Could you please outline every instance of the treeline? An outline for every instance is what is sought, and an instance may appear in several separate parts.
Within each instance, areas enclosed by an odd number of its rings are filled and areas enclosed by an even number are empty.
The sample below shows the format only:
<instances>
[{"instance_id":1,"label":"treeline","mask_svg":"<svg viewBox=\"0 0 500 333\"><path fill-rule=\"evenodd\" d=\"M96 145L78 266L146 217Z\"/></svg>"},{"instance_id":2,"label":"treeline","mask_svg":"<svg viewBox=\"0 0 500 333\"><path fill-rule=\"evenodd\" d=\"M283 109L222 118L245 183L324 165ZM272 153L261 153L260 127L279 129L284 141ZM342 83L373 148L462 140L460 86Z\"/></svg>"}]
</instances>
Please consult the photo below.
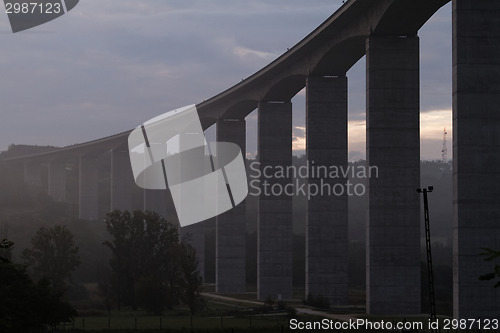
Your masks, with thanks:
<instances>
[{"instance_id":1,"label":"treeline","mask_svg":"<svg viewBox=\"0 0 500 333\"><path fill-rule=\"evenodd\" d=\"M14 332L31 332L49 328L54 328L61 322L68 321L77 314L76 311L64 297L65 289L63 285L55 283L54 279L44 275L39 278L35 278L32 274L28 274L28 270L26 265L14 264L9 258L9 251L14 246L13 242L3 239L0 243L0 293L1 297L0 304L0 331L5 333ZM26 253L27 258L32 258L39 263L33 253ZM46 248L48 244L43 244Z\"/></svg>"},{"instance_id":2,"label":"treeline","mask_svg":"<svg viewBox=\"0 0 500 333\"><path fill-rule=\"evenodd\" d=\"M201 282L195 250L188 242L187 238L180 240L178 229L155 213L138 211L130 212L113 211L106 216L105 224L111 239L101 244L112 252L108 267L100 277L98 288L109 315L114 304L119 309L125 305L136 311L139 307L153 314L160 315L164 309L183 304L189 307L192 315L204 305L200 294ZM64 226L57 225L50 227L41 226L31 241L31 246L22 252L22 264L13 264L11 251L15 243L4 238L0 244L0 294L2 298L0 304L0 332L25 332L56 327L59 323L69 321L78 314L75 309L68 301L71 291L75 286L72 275L81 262L79 254L79 247L75 245L73 234Z\"/></svg>"},{"instance_id":3,"label":"treeline","mask_svg":"<svg viewBox=\"0 0 500 333\"><path fill-rule=\"evenodd\" d=\"M142 308L152 313L159 313L163 310L183 303L194 313L201 305L199 294L200 279L197 270L196 253L186 240L180 240L178 229L154 213L137 212L112 212L99 222L82 221L74 216L68 204L53 201L43 190L25 184L17 176L19 170L0 162L0 241L7 238L15 243L4 241L0 250L0 256L5 259L0 264L0 292L2 296L0 314L0 332L9 332L8 328L23 323L29 326L24 326L18 331L24 331L41 326L47 327L61 321L67 320L76 313L74 307L80 311L109 311L113 308ZM37 304L37 308L47 312L38 314L28 304ZM25 321L21 318L23 306L27 311ZM36 318L48 318L44 322Z\"/></svg>"},{"instance_id":4,"label":"treeline","mask_svg":"<svg viewBox=\"0 0 500 333\"><path fill-rule=\"evenodd\" d=\"M0 158L10 158L14 157L30 155L34 154L43 153L54 150L59 149L58 147L52 146L25 145L21 144L12 144L8 146L8 150L0 153Z\"/></svg>"},{"instance_id":5,"label":"treeline","mask_svg":"<svg viewBox=\"0 0 500 333\"><path fill-rule=\"evenodd\" d=\"M180 241L178 228L169 223L154 212L144 212L140 211L128 212L115 211L108 214L105 220L107 230L113 239L104 243L112 252L112 257L110 263L111 274L105 274L99 284L100 291L106 300L108 311L110 311L110 302L113 298L119 310L122 305L131 306L134 311L139 306L154 314L160 314L166 308L170 309L174 306L184 302L194 314L203 303L199 294L201 286L201 277L198 271L198 262L194 248L189 243L188 236Z\"/></svg>"}]
</instances>

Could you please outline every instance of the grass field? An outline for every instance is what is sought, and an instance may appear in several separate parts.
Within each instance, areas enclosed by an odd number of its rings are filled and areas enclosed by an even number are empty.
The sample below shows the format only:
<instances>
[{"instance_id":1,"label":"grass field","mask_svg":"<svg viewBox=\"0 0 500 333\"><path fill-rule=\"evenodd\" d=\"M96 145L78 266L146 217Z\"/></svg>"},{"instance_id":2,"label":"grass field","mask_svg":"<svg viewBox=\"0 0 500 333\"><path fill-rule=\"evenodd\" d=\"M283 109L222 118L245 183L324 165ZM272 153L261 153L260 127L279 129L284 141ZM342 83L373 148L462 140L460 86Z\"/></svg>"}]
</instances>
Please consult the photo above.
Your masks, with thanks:
<instances>
[{"instance_id":1,"label":"grass field","mask_svg":"<svg viewBox=\"0 0 500 333\"><path fill-rule=\"evenodd\" d=\"M114 310L109 316L101 311L81 311L79 316L75 318L73 322L66 323L60 328L86 331L131 330L145 331L149 330L158 331L204 331L239 332L243 330L250 330L274 332L281 332L281 326L288 327L289 316L283 312L262 314L252 310L256 306L242 302L231 302L207 299L205 308L194 316L190 315L188 308L180 306L172 310L165 310L162 316L156 316L150 315L144 311L134 311L130 309Z\"/></svg>"},{"instance_id":2,"label":"grass field","mask_svg":"<svg viewBox=\"0 0 500 333\"><path fill-rule=\"evenodd\" d=\"M142 316L136 316L132 317L76 317L73 323L66 323L62 328L70 328L78 330L122 330L126 329L135 330L191 330L191 329L198 330L210 331L223 329L228 331L246 329L262 329L266 328L281 331L281 326L288 327L288 318L284 316L258 316L238 317L213 317L195 316L192 318L189 316L176 317Z\"/></svg>"}]
</instances>

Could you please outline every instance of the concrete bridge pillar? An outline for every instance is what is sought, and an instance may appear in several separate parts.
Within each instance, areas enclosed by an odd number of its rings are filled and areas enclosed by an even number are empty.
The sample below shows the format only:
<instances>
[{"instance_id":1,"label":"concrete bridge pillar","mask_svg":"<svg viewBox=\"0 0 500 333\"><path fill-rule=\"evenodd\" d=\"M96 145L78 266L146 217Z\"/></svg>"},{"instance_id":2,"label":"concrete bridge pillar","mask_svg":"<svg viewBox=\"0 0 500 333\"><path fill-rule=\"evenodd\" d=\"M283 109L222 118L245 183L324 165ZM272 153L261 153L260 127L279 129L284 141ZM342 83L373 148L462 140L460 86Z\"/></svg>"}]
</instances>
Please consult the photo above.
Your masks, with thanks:
<instances>
[{"instance_id":1,"label":"concrete bridge pillar","mask_svg":"<svg viewBox=\"0 0 500 333\"><path fill-rule=\"evenodd\" d=\"M135 184L132 171L128 150L117 149L111 151L111 190L110 211L116 210L116 209L124 211L126 210L133 211L132 197Z\"/></svg>"},{"instance_id":2,"label":"concrete bridge pillar","mask_svg":"<svg viewBox=\"0 0 500 333\"><path fill-rule=\"evenodd\" d=\"M419 36L370 36L367 41L367 161L370 167L378 167L378 176L374 172L369 180L369 211L367 225L367 313L372 314L411 314L420 313L420 199L416 190L420 185L419 93Z\"/></svg>"},{"instance_id":3,"label":"concrete bridge pillar","mask_svg":"<svg viewBox=\"0 0 500 333\"><path fill-rule=\"evenodd\" d=\"M161 216L161 217L166 218L167 216L167 197L166 190L150 190L144 189L144 211L151 211L155 212Z\"/></svg>"},{"instance_id":4,"label":"concrete bridge pillar","mask_svg":"<svg viewBox=\"0 0 500 333\"><path fill-rule=\"evenodd\" d=\"M479 276L493 271L495 262L486 262L477 254L483 252L481 248L500 250L500 79L500 2L496 0L475 1L471 0L453 0L453 137L454 221L453 225L454 247L454 317L463 319L490 318L497 318L500 311L500 288L493 288L494 281L479 281Z\"/></svg>"},{"instance_id":5,"label":"concrete bridge pillar","mask_svg":"<svg viewBox=\"0 0 500 333\"><path fill-rule=\"evenodd\" d=\"M319 190L318 195L311 196L308 202L306 226L306 295L323 296L327 298L332 305L347 305L348 261L348 231L346 178L329 178L330 166L341 168L347 168L347 77L315 77L309 76L306 82L306 151L310 169L308 180L309 186L316 185ZM326 175L319 170L327 170Z\"/></svg>"},{"instance_id":6,"label":"concrete bridge pillar","mask_svg":"<svg viewBox=\"0 0 500 333\"><path fill-rule=\"evenodd\" d=\"M200 149L200 147L204 147L206 142L204 134L198 133L182 133L177 136L175 140L171 139L168 143L168 148L174 152L181 152L178 161L179 168L178 170L180 178L188 176L197 178L204 176L209 170L204 169L207 167L205 158L209 153L208 148ZM174 204L174 200L177 200L175 209L179 220L179 212L182 216L182 210L191 209L195 209L198 204L205 201L204 193L205 185L203 182L195 191L189 190L182 186L175 189L171 188L171 195L165 197L165 201L168 202L168 206L173 208ZM184 203L182 198L190 198Z\"/></svg>"},{"instance_id":7,"label":"concrete bridge pillar","mask_svg":"<svg viewBox=\"0 0 500 333\"><path fill-rule=\"evenodd\" d=\"M25 184L35 186L41 186L42 184L41 171L41 167L40 162L33 161L29 161L24 164L24 178Z\"/></svg>"},{"instance_id":8,"label":"concrete bridge pillar","mask_svg":"<svg viewBox=\"0 0 500 333\"><path fill-rule=\"evenodd\" d=\"M216 217L216 293L245 293L246 281L246 215L245 200L236 207ZM217 142L231 142L237 144L240 148L244 157L246 150L246 123L245 119L219 119L217 122Z\"/></svg>"},{"instance_id":9,"label":"concrete bridge pillar","mask_svg":"<svg viewBox=\"0 0 500 333\"><path fill-rule=\"evenodd\" d=\"M49 162L48 169L48 195L52 197L55 201L60 202L66 201L66 161L59 161L53 160Z\"/></svg>"},{"instance_id":10,"label":"concrete bridge pillar","mask_svg":"<svg viewBox=\"0 0 500 333\"><path fill-rule=\"evenodd\" d=\"M258 156L261 171L260 182L261 195L259 197L257 259L257 297L262 300L270 296L276 299L290 299L292 294L292 197L283 193L283 187L292 181L286 177L277 177L276 174L279 168L285 168L292 165L292 105L290 101L284 102L260 102L258 109Z\"/></svg>"},{"instance_id":11,"label":"concrete bridge pillar","mask_svg":"<svg viewBox=\"0 0 500 333\"><path fill-rule=\"evenodd\" d=\"M98 220L98 169L96 157L84 156L80 156L79 161L79 218L87 220Z\"/></svg>"}]
</instances>

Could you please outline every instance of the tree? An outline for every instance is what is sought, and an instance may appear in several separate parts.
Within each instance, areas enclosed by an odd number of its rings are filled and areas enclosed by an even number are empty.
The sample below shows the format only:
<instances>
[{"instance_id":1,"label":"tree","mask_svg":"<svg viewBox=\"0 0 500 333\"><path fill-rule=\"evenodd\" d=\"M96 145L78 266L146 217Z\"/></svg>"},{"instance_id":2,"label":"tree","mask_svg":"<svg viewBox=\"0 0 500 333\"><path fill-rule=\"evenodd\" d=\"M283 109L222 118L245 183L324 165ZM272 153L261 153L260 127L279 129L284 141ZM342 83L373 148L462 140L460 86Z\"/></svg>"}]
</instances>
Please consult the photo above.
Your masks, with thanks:
<instances>
[{"instance_id":1,"label":"tree","mask_svg":"<svg viewBox=\"0 0 500 333\"><path fill-rule=\"evenodd\" d=\"M138 304L142 306L146 310L155 315L161 315L162 311L166 304L166 297L164 287L161 280L156 276L152 275L148 275L140 278L138 282L135 285L135 296Z\"/></svg>"},{"instance_id":2,"label":"tree","mask_svg":"<svg viewBox=\"0 0 500 333\"><path fill-rule=\"evenodd\" d=\"M494 288L496 288L500 287L500 265L496 264L494 267L492 272L482 275L478 278L481 280L492 280L496 278L498 278L498 280L494 286ZM488 248L482 248L483 252L479 255L487 257L483 260L488 261L492 261L496 259L500 258L500 251L496 251Z\"/></svg>"},{"instance_id":3,"label":"tree","mask_svg":"<svg viewBox=\"0 0 500 333\"><path fill-rule=\"evenodd\" d=\"M180 252L179 259L180 272L181 274L180 284L182 292L182 300L189 308L192 316L193 314L204 305L204 301L200 294L202 279L199 273L198 266L198 260L196 256L196 251L188 242L186 238L179 245Z\"/></svg>"},{"instance_id":4,"label":"tree","mask_svg":"<svg viewBox=\"0 0 500 333\"><path fill-rule=\"evenodd\" d=\"M48 279L42 279L35 284L28 274L24 266L16 265L8 261L0 261L0 332L28 332L34 330L39 330L57 326L60 322L69 321L72 317L76 316L76 312L72 306L62 300L62 293L53 289ZM4 247L6 242L2 241L0 247ZM9 246L14 245L9 241Z\"/></svg>"},{"instance_id":5,"label":"tree","mask_svg":"<svg viewBox=\"0 0 500 333\"><path fill-rule=\"evenodd\" d=\"M177 257L175 253L179 238L177 228L153 212L134 211L133 213L115 210L107 215L105 221L107 230L112 237L111 241L103 242L111 250L113 255L110 261L112 271L111 286L119 308L123 304L132 306L135 310L138 305L142 305L157 313L156 307L170 307L178 301L178 290ZM142 296L149 293L145 279L155 282L159 289L155 294L164 296L160 302L155 301L156 305L152 306L143 302L139 304L136 296L140 296L139 300L143 301L148 298ZM135 288L139 289L137 294Z\"/></svg>"},{"instance_id":6,"label":"tree","mask_svg":"<svg viewBox=\"0 0 500 333\"><path fill-rule=\"evenodd\" d=\"M111 305L112 295L111 276L110 272L107 270L103 272L98 283L98 289L99 293L104 299L105 304L108 315L109 317L111 314Z\"/></svg>"},{"instance_id":7,"label":"tree","mask_svg":"<svg viewBox=\"0 0 500 333\"><path fill-rule=\"evenodd\" d=\"M73 234L64 226L57 225L49 228L43 226L39 228L36 234L31 240L32 248L24 250L22 256L26 263L31 269L35 279L39 280L46 277L50 282L53 288L58 292L64 292L71 281L71 274L80 263L80 259L78 253L78 247L74 245Z\"/></svg>"},{"instance_id":8,"label":"tree","mask_svg":"<svg viewBox=\"0 0 500 333\"><path fill-rule=\"evenodd\" d=\"M11 251L10 251L14 244L14 243L6 239L3 239L0 243L0 263L6 263L10 262L11 258Z\"/></svg>"}]
</instances>

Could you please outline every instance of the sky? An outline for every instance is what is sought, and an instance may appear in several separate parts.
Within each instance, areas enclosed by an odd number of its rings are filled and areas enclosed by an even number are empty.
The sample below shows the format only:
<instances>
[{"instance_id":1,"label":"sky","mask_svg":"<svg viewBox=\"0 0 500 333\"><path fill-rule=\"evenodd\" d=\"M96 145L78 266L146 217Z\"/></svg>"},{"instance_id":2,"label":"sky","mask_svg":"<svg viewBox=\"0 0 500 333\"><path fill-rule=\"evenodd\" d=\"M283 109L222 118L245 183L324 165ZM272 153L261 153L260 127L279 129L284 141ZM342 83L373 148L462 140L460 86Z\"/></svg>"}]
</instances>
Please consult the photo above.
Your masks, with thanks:
<instances>
[{"instance_id":1,"label":"sky","mask_svg":"<svg viewBox=\"0 0 500 333\"><path fill-rule=\"evenodd\" d=\"M26 31L12 34L6 14L0 12L0 38L3 46L0 55L0 152L12 144L23 144L64 146L84 142L130 130L147 120L163 113L186 105L199 103L232 86L262 68L301 40L342 5L342 0L251 0L82 0L75 8L58 19ZM450 3L435 14L419 32L421 49L421 159L441 159L443 128L447 128L448 160L451 156L452 125L451 8ZM349 159L354 160L365 158L365 61L364 57L347 73L349 82ZM305 151L305 94L302 90L293 99L293 152L298 155ZM247 155L252 156L256 153L257 113L253 112L247 118ZM213 142L215 130L210 128L206 136Z\"/></svg>"}]
</instances>

